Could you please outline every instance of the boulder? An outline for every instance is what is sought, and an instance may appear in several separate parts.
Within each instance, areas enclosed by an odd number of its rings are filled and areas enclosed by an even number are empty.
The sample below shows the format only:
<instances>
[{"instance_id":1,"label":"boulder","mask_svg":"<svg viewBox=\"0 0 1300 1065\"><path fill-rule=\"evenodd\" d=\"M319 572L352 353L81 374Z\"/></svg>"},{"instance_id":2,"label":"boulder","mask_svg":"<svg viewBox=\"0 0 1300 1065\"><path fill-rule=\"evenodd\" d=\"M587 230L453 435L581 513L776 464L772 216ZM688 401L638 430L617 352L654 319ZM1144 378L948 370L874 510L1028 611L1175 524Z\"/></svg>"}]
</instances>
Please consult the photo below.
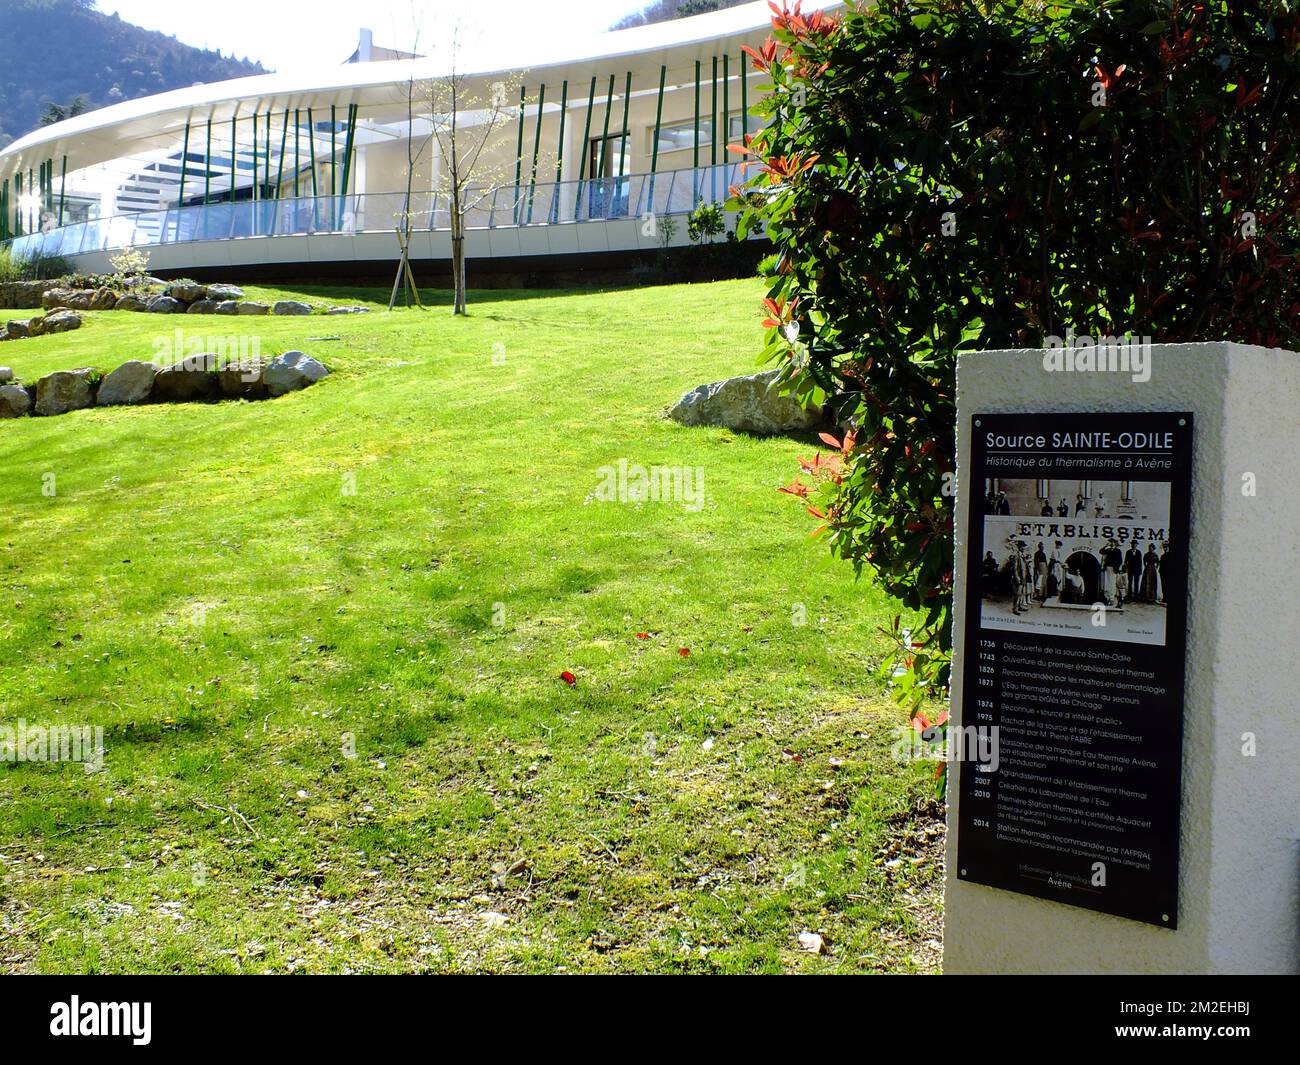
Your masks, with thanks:
<instances>
[{"instance_id":1,"label":"boulder","mask_svg":"<svg viewBox=\"0 0 1300 1065\"><path fill-rule=\"evenodd\" d=\"M227 284L214 284L207 286L207 298L220 302L225 301L237 301L244 297L244 290L238 286Z\"/></svg>"},{"instance_id":2,"label":"boulder","mask_svg":"<svg viewBox=\"0 0 1300 1065\"><path fill-rule=\"evenodd\" d=\"M360 314L370 313L370 308L361 306L336 306L328 309L325 313L329 315Z\"/></svg>"},{"instance_id":3,"label":"boulder","mask_svg":"<svg viewBox=\"0 0 1300 1065\"><path fill-rule=\"evenodd\" d=\"M12 320L5 324L5 332L8 339L21 339L30 336L30 320Z\"/></svg>"},{"instance_id":4,"label":"boulder","mask_svg":"<svg viewBox=\"0 0 1300 1065\"><path fill-rule=\"evenodd\" d=\"M185 313L186 305L173 297L165 295L157 295L148 300L146 307L148 312L165 314L176 313Z\"/></svg>"},{"instance_id":5,"label":"boulder","mask_svg":"<svg viewBox=\"0 0 1300 1065\"><path fill-rule=\"evenodd\" d=\"M239 398L252 400L267 398L268 390L264 380L266 361L259 358L251 358L243 361L234 360L219 371L217 375L222 397L234 399Z\"/></svg>"},{"instance_id":6,"label":"boulder","mask_svg":"<svg viewBox=\"0 0 1300 1065\"><path fill-rule=\"evenodd\" d=\"M68 371L56 371L41 378L36 384L37 394L35 409L37 414L49 416L62 414L72 410L90 407L94 404L93 370L85 368Z\"/></svg>"},{"instance_id":7,"label":"boulder","mask_svg":"<svg viewBox=\"0 0 1300 1065\"><path fill-rule=\"evenodd\" d=\"M43 309L50 310L67 306L67 300L73 295L73 291L67 288L55 287L45 292L40 299L40 305Z\"/></svg>"},{"instance_id":8,"label":"boulder","mask_svg":"<svg viewBox=\"0 0 1300 1065\"><path fill-rule=\"evenodd\" d=\"M165 294L188 305L200 300L208 298L209 287L192 282L177 281L169 284L165 290Z\"/></svg>"},{"instance_id":9,"label":"boulder","mask_svg":"<svg viewBox=\"0 0 1300 1065\"><path fill-rule=\"evenodd\" d=\"M215 313L226 315L234 315L238 313L238 309L239 303L235 300L222 300L216 304Z\"/></svg>"},{"instance_id":10,"label":"boulder","mask_svg":"<svg viewBox=\"0 0 1300 1065\"><path fill-rule=\"evenodd\" d=\"M119 294L108 287L92 291L86 309L94 311L111 310L115 309L119 299Z\"/></svg>"},{"instance_id":11,"label":"boulder","mask_svg":"<svg viewBox=\"0 0 1300 1065\"><path fill-rule=\"evenodd\" d=\"M154 377L159 369L155 364L131 359L104 377L99 388L96 401L98 406L123 405L134 405L144 403L152 393Z\"/></svg>"},{"instance_id":12,"label":"boulder","mask_svg":"<svg viewBox=\"0 0 1300 1065\"><path fill-rule=\"evenodd\" d=\"M270 308L267 304L253 301L238 301L236 305L235 313L239 315L265 315L270 313Z\"/></svg>"},{"instance_id":13,"label":"boulder","mask_svg":"<svg viewBox=\"0 0 1300 1065\"><path fill-rule=\"evenodd\" d=\"M29 335L33 337L66 332L80 328L82 324L81 314L67 308L48 312L44 317L32 319L29 323Z\"/></svg>"},{"instance_id":14,"label":"boulder","mask_svg":"<svg viewBox=\"0 0 1300 1065\"><path fill-rule=\"evenodd\" d=\"M27 414L31 406L31 401L27 391L22 387L12 384L0 385L0 419L21 417Z\"/></svg>"},{"instance_id":15,"label":"boulder","mask_svg":"<svg viewBox=\"0 0 1300 1065\"><path fill-rule=\"evenodd\" d=\"M142 312L148 309L149 296L133 293L128 293L118 298L114 307L114 310Z\"/></svg>"},{"instance_id":16,"label":"boulder","mask_svg":"<svg viewBox=\"0 0 1300 1065\"><path fill-rule=\"evenodd\" d=\"M15 378L14 373L11 368L0 366L0 384L8 384L13 382Z\"/></svg>"},{"instance_id":17,"label":"boulder","mask_svg":"<svg viewBox=\"0 0 1300 1065\"><path fill-rule=\"evenodd\" d=\"M43 296L47 290L58 287L56 282L48 280L35 280L33 281L18 281L0 282L0 309L24 309L40 307Z\"/></svg>"},{"instance_id":18,"label":"boulder","mask_svg":"<svg viewBox=\"0 0 1300 1065\"><path fill-rule=\"evenodd\" d=\"M72 290L67 295L62 304L65 308L77 310L89 310L95 294L95 290Z\"/></svg>"},{"instance_id":19,"label":"boulder","mask_svg":"<svg viewBox=\"0 0 1300 1065\"><path fill-rule=\"evenodd\" d=\"M303 316L312 314L313 310L310 305L299 301L286 300L275 303L272 309L273 315L286 315Z\"/></svg>"},{"instance_id":20,"label":"boulder","mask_svg":"<svg viewBox=\"0 0 1300 1065\"><path fill-rule=\"evenodd\" d=\"M184 362L159 370L153 378L152 399L157 402L182 402L211 400L219 397L220 391L217 374L206 369L189 367Z\"/></svg>"},{"instance_id":21,"label":"boulder","mask_svg":"<svg viewBox=\"0 0 1300 1065\"><path fill-rule=\"evenodd\" d=\"M722 426L741 432L766 435L814 429L823 422L821 412L817 410L805 410L794 397L779 395L773 385L780 371L772 370L749 376L744 376L700 386L684 395L669 411L669 418L689 426Z\"/></svg>"},{"instance_id":22,"label":"boulder","mask_svg":"<svg viewBox=\"0 0 1300 1065\"><path fill-rule=\"evenodd\" d=\"M217 301L208 298L204 298L191 303L188 307L187 313L192 314L213 314L218 312L219 305Z\"/></svg>"},{"instance_id":23,"label":"boulder","mask_svg":"<svg viewBox=\"0 0 1300 1065\"><path fill-rule=\"evenodd\" d=\"M286 352L272 360L266 367L263 374L263 380L270 396L274 397L305 388L326 376L329 372L324 365L302 352L294 350Z\"/></svg>"}]
</instances>

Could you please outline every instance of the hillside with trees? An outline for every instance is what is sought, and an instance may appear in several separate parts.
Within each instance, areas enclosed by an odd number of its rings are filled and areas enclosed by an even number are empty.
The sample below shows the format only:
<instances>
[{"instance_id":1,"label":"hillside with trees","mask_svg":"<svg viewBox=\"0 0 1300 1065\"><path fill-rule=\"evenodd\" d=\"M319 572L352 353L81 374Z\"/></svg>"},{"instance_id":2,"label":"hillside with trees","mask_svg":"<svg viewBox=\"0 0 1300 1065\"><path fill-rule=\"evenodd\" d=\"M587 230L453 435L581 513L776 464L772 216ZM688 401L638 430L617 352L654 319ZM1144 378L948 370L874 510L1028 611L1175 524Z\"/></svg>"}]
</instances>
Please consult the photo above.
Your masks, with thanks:
<instances>
[{"instance_id":1,"label":"hillside with trees","mask_svg":"<svg viewBox=\"0 0 1300 1065\"><path fill-rule=\"evenodd\" d=\"M10 44L0 71L0 147L41 124L127 100L199 83L266 73L260 64L192 47L168 35L144 29L95 10L94 0L0 0L0 17Z\"/></svg>"},{"instance_id":2,"label":"hillside with trees","mask_svg":"<svg viewBox=\"0 0 1300 1065\"><path fill-rule=\"evenodd\" d=\"M638 12L626 16L614 25L613 29L620 29L677 19L737 6L750 0L657 0Z\"/></svg>"}]
</instances>

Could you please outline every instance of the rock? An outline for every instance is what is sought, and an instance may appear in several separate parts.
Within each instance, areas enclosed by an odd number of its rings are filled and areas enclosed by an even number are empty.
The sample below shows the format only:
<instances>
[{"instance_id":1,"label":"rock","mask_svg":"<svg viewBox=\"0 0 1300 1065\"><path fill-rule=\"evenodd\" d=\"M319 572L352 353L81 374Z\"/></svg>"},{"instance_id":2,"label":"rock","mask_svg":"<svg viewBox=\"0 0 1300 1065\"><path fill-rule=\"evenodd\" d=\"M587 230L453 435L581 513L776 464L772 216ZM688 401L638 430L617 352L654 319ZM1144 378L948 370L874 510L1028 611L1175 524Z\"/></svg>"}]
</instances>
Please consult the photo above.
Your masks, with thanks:
<instances>
[{"instance_id":1,"label":"rock","mask_svg":"<svg viewBox=\"0 0 1300 1065\"><path fill-rule=\"evenodd\" d=\"M40 305L43 309L50 310L67 306L67 301L73 294L72 290L60 287L56 287L45 292L40 298Z\"/></svg>"},{"instance_id":2,"label":"rock","mask_svg":"<svg viewBox=\"0 0 1300 1065\"><path fill-rule=\"evenodd\" d=\"M157 295L148 300L146 307L148 312L165 314L176 313L184 313L187 306L175 298L165 295Z\"/></svg>"},{"instance_id":3,"label":"rock","mask_svg":"<svg viewBox=\"0 0 1300 1065\"><path fill-rule=\"evenodd\" d=\"M241 300L244 296L244 290L238 286L227 284L215 284L207 286L207 298L220 302Z\"/></svg>"},{"instance_id":4,"label":"rock","mask_svg":"<svg viewBox=\"0 0 1300 1065\"><path fill-rule=\"evenodd\" d=\"M30 321L26 320L14 320L8 322L5 327L5 331L7 335L7 339L21 339L30 336Z\"/></svg>"},{"instance_id":5,"label":"rock","mask_svg":"<svg viewBox=\"0 0 1300 1065\"><path fill-rule=\"evenodd\" d=\"M181 402L213 400L219 397L220 389L216 373L202 368L196 368L183 362L157 371L153 379L152 400L159 402Z\"/></svg>"},{"instance_id":6,"label":"rock","mask_svg":"<svg viewBox=\"0 0 1300 1065\"><path fill-rule=\"evenodd\" d=\"M177 281L168 285L165 290L165 294L188 305L200 300L208 298L209 292L209 287L192 282Z\"/></svg>"},{"instance_id":7,"label":"rock","mask_svg":"<svg viewBox=\"0 0 1300 1065\"><path fill-rule=\"evenodd\" d=\"M238 302L234 300L223 300L218 302L215 309L215 313L226 315L234 315L238 313Z\"/></svg>"},{"instance_id":8,"label":"rock","mask_svg":"<svg viewBox=\"0 0 1300 1065\"><path fill-rule=\"evenodd\" d=\"M41 378L37 383L36 413L47 416L58 415L72 410L90 407L94 402L92 382L94 371L87 367L70 371L57 371Z\"/></svg>"},{"instance_id":9,"label":"rock","mask_svg":"<svg viewBox=\"0 0 1300 1065\"><path fill-rule=\"evenodd\" d=\"M273 360L267 365L263 374L263 380L270 395L274 397L305 388L326 376L329 372L324 365L302 352L297 350L284 353Z\"/></svg>"},{"instance_id":10,"label":"rock","mask_svg":"<svg viewBox=\"0 0 1300 1065\"><path fill-rule=\"evenodd\" d=\"M267 398L268 390L264 380L266 361L259 358L251 358L246 360L233 360L217 373L220 390L223 396L232 399L239 398L252 400Z\"/></svg>"},{"instance_id":11,"label":"rock","mask_svg":"<svg viewBox=\"0 0 1300 1065\"><path fill-rule=\"evenodd\" d=\"M143 296L133 293L128 293L118 298L113 309L120 311L129 311L142 312L147 310L149 299L147 295Z\"/></svg>"},{"instance_id":12,"label":"rock","mask_svg":"<svg viewBox=\"0 0 1300 1065\"><path fill-rule=\"evenodd\" d=\"M0 385L0 419L21 417L27 414L31 407L31 400L26 389L12 384Z\"/></svg>"},{"instance_id":13,"label":"rock","mask_svg":"<svg viewBox=\"0 0 1300 1065\"><path fill-rule=\"evenodd\" d=\"M82 319L80 314L73 310L67 309L59 309L51 312L40 318L32 319L29 323L29 335L34 337L65 332L80 328L82 324Z\"/></svg>"},{"instance_id":14,"label":"rock","mask_svg":"<svg viewBox=\"0 0 1300 1065\"><path fill-rule=\"evenodd\" d=\"M43 297L47 290L58 288L58 283L50 280L37 280L35 281L18 281L0 282L0 309L24 309L41 307Z\"/></svg>"},{"instance_id":15,"label":"rock","mask_svg":"<svg viewBox=\"0 0 1300 1065\"><path fill-rule=\"evenodd\" d=\"M217 301L208 298L204 298L191 303L188 307L187 313L192 314L213 314L218 312L219 305Z\"/></svg>"},{"instance_id":16,"label":"rock","mask_svg":"<svg viewBox=\"0 0 1300 1065\"><path fill-rule=\"evenodd\" d=\"M749 376L743 376L701 386L685 394L669 411L669 418L689 426L724 426L736 431L757 434L771 434L812 429L822 423L821 412L814 410L806 410L792 397L779 395L772 385L780 371L772 370Z\"/></svg>"},{"instance_id":17,"label":"rock","mask_svg":"<svg viewBox=\"0 0 1300 1065\"><path fill-rule=\"evenodd\" d=\"M371 308L360 306L336 306L328 309L325 313L329 315L358 314L370 313Z\"/></svg>"},{"instance_id":18,"label":"rock","mask_svg":"<svg viewBox=\"0 0 1300 1065\"><path fill-rule=\"evenodd\" d=\"M7 384L14 381L15 376L11 368L0 366L0 384Z\"/></svg>"},{"instance_id":19,"label":"rock","mask_svg":"<svg viewBox=\"0 0 1300 1065\"><path fill-rule=\"evenodd\" d=\"M101 383L96 400L97 406L124 405L134 405L144 403L152 394L154 378L159 368L155 364L132 359L105 376Z\"/></svg>"},{"instance_id":20,"label":"rock","mask_svg":"<svg viewBox=\"0 0 1300 1065\"><path fill-rule=\"evenodd\" d=\"M63 301L62 307L77 310L89 310L95 294L95 290L71 290Z\"/></svg>"},{"instance_id":21,"label":"rock","mask_svg":"<svg viewBox=\"0 0 1300 1065\"><path fill-rule=\"evenodd\" d=\"M294 315L298 316L309 315L313 313L312 307L308 304L298 301L280 301L275 303L272 309L272 313L276 315Z\"/></svg>"},{"instance_id":22,"label":"rock","mask_svg":"<svg viewBox=\"0 0 1300 1065\"><path fill-rule=\"evenodd\" d=\"M235 313L239 315L265 315L270 313L270 307L266 304L253 301L238 301L236 305Z\"/></svg>"},{"instance_id":23,"label":"rock","mask_svg":"<svg viewBox=\"0 0 1300 1065\"><path fill-rule=\"evenodd\" d=\"M821 954L825 952L825 945L823 937L817 933L803 932L798 935L799 950L814 954Z\"/></svg>"},{"instance_id":24,"label":"rock","mask_svg":"<svg viewBox=\"0 0 1300 1065\"><path fill-rule=\"evenodd\" d=\"M119 299L119 294L112 289L105 288L92 291L86 309L94 311L111 310L115 309Z\"/></svg>"}]
</instances>

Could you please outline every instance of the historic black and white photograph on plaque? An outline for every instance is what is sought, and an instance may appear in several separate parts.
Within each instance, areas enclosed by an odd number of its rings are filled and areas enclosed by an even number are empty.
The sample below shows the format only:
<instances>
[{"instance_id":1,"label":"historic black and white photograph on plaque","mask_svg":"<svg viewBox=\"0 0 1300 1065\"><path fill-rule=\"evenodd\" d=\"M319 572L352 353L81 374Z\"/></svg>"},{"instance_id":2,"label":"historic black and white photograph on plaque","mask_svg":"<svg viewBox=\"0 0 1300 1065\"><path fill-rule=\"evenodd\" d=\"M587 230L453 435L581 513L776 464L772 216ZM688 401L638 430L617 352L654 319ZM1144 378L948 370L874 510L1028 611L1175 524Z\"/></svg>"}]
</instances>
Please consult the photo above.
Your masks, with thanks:
<instances>
[{"instance_id":1,"label":"historic black and white photograph on plaque","mask_svg":"<svg viewBox=\"0 0 1300 1065\"><path fill-rule=\"evenodd\" d=\"M990 478L984 482L984 552L980 566L982 627L1162 646L1166 638L1166 576L1179 546L1170 539L1170 482L1010 479Z\"/></svg>"}]
</instances>

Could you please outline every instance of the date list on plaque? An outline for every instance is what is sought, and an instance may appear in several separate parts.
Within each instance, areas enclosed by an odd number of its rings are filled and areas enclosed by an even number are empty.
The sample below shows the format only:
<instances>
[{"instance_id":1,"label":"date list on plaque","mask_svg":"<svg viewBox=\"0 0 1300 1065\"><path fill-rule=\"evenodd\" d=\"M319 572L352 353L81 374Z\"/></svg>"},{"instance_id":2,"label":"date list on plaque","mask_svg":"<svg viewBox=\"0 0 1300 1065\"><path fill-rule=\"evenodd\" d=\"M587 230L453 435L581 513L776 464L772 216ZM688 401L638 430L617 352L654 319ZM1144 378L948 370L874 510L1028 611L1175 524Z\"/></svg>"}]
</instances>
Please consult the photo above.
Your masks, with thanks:
<instances>
[{"instance_id":1,"label":"date list on plaque","mask_svg":"<svg viewBox=\"0 0 1300 1065\"><path fill-rule=\"evenodd\" d=\"M963 488L969 500L961 733L980 736L984 755L959 761L958 879L1086 908L1171 929L1176 929L1193 419L1190 413L979 414L972 418L971 466Z\"/></svg>"}]
</instances>

